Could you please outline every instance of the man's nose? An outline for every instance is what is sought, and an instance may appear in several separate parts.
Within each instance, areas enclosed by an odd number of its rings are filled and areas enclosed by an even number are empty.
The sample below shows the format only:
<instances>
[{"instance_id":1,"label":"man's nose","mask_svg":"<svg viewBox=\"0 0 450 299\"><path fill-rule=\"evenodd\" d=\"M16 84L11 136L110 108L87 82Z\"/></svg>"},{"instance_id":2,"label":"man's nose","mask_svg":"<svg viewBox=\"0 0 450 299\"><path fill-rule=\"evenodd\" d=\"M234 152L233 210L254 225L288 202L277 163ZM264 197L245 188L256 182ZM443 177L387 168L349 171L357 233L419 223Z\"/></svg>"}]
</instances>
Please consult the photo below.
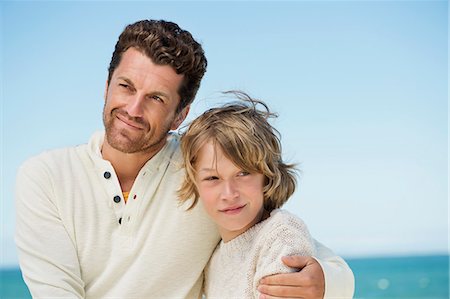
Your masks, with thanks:
<instances>
[{"instance_id":1,"label":"man's nose","mask_svg":"<svg viewBox=\"0 0 450 299\"><path fill-rule=\"evenodd\" d=\"M134 117L141 117L143 116L144 106L143 107L145 98L142 95L136 94L129 98L126 108L126 110L129 116Z\"/></svg>"}]
</instances>

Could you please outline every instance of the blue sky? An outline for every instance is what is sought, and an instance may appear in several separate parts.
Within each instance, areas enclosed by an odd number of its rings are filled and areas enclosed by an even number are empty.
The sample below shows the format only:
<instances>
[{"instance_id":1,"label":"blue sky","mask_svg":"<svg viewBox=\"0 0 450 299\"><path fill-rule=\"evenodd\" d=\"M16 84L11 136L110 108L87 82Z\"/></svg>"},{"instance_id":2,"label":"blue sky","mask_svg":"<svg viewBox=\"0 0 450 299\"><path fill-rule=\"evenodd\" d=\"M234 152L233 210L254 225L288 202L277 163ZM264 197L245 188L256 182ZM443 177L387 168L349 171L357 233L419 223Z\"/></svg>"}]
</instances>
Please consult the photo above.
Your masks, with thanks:
<instances>
[{"instance_id":1,"label":"blue sky","mask_svg":"<svg viewBox=\"0 0 450 299\"><path fill-rule=\"evenodd\" d=\"M107 69L116 40L124 26L137 20L150 18L171 20L190 31L204 47L208 60L208 70L188 119L199 115L203 110L222 101L219 91L240 89L265 101L280 116L273 123L281 132L285 160L298 163L302 171L299 188L285 207L304 219L314 237L344 257L443 253L448 250L448 7L447 1L373 1L207 2L182 1L178 2L52 2L1 2L2 151L1 224L2 263L7 266L17 264L17 257L13 241L14 221L14 183L17 167L27 158L48 149L85 143L93 132L102 128L101 115Z\"/></svg>"}]
</instances>

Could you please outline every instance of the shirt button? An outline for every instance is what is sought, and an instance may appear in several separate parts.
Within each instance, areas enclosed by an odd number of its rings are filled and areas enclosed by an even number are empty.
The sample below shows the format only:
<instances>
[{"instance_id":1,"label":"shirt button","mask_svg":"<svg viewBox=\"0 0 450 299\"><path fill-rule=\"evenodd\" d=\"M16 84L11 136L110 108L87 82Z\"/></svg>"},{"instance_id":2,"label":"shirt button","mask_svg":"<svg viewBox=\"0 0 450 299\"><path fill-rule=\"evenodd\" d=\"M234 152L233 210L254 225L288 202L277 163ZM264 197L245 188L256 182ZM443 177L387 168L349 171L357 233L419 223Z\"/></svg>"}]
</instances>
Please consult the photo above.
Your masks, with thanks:
<instances>
[{"instance_id":1,"label":"shirt button","mask_svg":"<svg viewBox=\"0 0 450 299\"><path fill-rule=\"evenodd\" d=\"M119 196L115 196L113 199L115 203L119 203L121 201L121 197Z\"/></svg>"},{"instance_id":2,"label":"shirt button","mask_svg":"<svg viewBox=\"0 0 450 299\"><path fill-rule=\"evenodd\" d=\"M107 171L103 173L105 174L103 175L105 179L109 179L111 177L111 173Z\"/></svg>"}]
</instances>

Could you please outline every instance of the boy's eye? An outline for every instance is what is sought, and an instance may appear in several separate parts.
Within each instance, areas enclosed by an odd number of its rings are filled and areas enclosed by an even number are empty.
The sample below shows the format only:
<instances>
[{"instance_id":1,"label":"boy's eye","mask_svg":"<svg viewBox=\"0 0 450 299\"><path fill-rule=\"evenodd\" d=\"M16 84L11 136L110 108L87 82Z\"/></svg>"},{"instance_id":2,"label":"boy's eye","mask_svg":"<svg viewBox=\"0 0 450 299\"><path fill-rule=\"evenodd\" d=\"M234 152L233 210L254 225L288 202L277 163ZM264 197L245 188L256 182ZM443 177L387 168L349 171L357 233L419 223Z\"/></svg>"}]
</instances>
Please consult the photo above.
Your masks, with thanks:
<instances>
[{"instance_id":1,"label":"boy's eye","mask_svg":"<svg viewBox=\"0 0 450 299\"><path fill-rule=\"evenodd\" d=\"M205 181L209 181L218 180L218 177L216 176L209 176L203 179Z\"/></svg>"},{"instance_id":2,"label":"boy's eye","mask_svg":"<svg viewBox=\"0 0 450 299\"><path fill-rule=\"evenodd\" d=\"M246 171L242 171L238 173L238 176L246 176L250 175L250 173Z\"/></svg>"}]
</instances>

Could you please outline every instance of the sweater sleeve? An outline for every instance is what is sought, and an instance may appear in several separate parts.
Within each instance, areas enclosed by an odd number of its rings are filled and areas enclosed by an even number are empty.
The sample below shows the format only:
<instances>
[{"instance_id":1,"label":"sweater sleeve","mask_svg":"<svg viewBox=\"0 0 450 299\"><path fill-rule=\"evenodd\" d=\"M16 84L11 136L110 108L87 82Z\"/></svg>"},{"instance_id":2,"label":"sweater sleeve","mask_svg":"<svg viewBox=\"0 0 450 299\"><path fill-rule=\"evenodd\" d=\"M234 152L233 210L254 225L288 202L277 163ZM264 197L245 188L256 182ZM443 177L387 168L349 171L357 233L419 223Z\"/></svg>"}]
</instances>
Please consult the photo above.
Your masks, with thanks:
<instances>
[{"instance_id":1,"label":"sweater sleeve","mask_svg":"<svg viewBox=\"0 0 450 299\"><path fill-rule=\"evenodd\" d=\"M33 158L22 165L18 172L16 184L16 226L15 239L18 250L19 262L23 276L33 298L84 298L84 284L81 278L80 267L74 242L69 236L63 224L59 214L52 186L53 181L47 166L38 158Z\"/></svg>"},{"instance_id":2,"label":"sweater sleeve","mask_svg":"<svg viewBox=\"0 0 450 299\"><path fill-rule=\"evenodd\" d=\"M352 298L354 293L354 276L351 270L344 260L340 257L335 255L331 250L315 240L314 240L317 252L314 256L321 266L324 273L325 281L325 290L324 299L328 299L337 298L341 299Z\"/></svg>"},{"instance_id":3,"label":"sweater sleeve","mask_svg":"<svg viewBox=\"0 0 450 299\"><path fill-rule=\"evenodd\" d=\"M271 226L271 229L265 234L264 239L261 243L261 247L256 267L255 275L253 281L253 298L259 298L259 293L257 289L259 282L263 277L275 274L293 272L298 271L298 269L287 267L281 260L282 256L299 255L311 256L315 254L315 245L306 226L303 221L298 218L288 216L280 221L274 221Z\"/></svg>"}]
</instances>

